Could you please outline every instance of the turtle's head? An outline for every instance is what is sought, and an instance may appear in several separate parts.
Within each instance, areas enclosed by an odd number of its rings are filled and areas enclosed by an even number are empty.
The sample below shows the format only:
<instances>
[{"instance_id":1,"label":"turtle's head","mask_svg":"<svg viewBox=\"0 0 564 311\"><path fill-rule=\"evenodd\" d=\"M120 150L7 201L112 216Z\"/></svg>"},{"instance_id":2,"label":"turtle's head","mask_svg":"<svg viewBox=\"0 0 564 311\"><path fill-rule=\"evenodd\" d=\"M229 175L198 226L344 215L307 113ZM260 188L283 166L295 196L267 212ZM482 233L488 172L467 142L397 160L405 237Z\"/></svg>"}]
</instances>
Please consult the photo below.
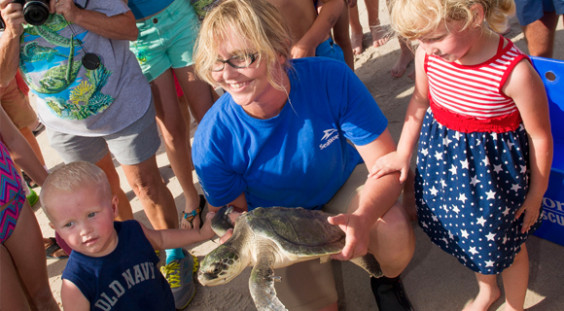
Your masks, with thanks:
<instances>
[{"instance_id":1,"label":"turtle's head","mask_svg":"<svg viewBox=\"0 0 564 311\"><path fill-rule=\"evenodd\" d=\"M231 206L224 206L217 211L211 222L212 228L215 233L219 236L223 236L229 228L234 228L234 225L230 219L229 214L233 212L234 208Z\"/></svg>"},{"instance_id":2,"label":"turtle's head","mask_svg":"<svg viewBox=\"0 0 564 311\"><path fill-rule=\"evenodd\" d=\"M224 284L229 282L243 271L243 270L247 265L247 261L240 257L238 251L232 247L224 244L218 247L207 255L200 263L200 267L198 273L198 279L201 284L205 286L212 286Z\"/></svg>"}]
</instances>

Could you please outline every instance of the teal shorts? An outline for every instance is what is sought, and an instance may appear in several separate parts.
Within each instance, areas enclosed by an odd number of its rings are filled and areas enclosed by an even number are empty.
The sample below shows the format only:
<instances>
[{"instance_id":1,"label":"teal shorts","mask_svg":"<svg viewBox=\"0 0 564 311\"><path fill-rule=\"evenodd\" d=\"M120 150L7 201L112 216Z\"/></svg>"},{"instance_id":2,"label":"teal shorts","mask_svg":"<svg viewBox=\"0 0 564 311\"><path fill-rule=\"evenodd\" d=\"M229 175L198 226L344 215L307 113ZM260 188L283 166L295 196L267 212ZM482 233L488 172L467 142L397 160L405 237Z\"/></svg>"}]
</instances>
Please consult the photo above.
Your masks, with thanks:
<instances>
[{"instance_id":1,"label":"teal shorts","mask_svg":"<svg viewBox=\"0 0 564 311\"><path fill-rule=\"evenodd\" d=\"M136 23L139 33L137 40L130 43L130 49L135 55L146 78L150 82L158 77L170 68L180 68L189 66L193 64L193 48L199 31L200 23L198 18L189 0L176 0L167 7L158 13Z\"/></svg>"}]
</instances>

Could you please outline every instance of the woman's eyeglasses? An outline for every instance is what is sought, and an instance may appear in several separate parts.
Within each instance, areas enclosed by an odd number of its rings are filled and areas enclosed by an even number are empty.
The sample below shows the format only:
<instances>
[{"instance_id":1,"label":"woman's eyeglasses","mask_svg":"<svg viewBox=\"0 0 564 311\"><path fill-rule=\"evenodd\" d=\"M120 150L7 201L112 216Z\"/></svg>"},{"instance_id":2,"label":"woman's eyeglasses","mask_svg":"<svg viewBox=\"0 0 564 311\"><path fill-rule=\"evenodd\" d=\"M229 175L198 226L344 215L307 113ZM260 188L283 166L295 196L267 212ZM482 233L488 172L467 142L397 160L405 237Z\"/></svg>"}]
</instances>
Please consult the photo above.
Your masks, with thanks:
<instances>
[{"instance_id":1,"label":"woman's eyeglasses","mask_svg":"<svg viewBox=\"0 0 564 311\"><path fill-rule=\"evenodd\" d=\"M225 60L217 59L213 65L210 71L217 72L221 71L225 68L225 64L229 64L232 68L241 69L248 67L256 61L258 53L235 55Z\"/></svg>"}]
</instances>

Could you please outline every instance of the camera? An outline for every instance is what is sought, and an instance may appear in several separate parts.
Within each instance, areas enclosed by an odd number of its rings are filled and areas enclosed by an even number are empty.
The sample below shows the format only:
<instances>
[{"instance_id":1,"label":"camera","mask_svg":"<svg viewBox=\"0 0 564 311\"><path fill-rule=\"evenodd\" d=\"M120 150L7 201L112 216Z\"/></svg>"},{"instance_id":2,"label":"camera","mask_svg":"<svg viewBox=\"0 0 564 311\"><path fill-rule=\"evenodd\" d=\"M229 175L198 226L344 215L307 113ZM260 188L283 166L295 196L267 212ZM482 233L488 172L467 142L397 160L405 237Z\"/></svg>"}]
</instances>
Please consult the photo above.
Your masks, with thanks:
<instances>
[{"instance_id":1,"label":"camera","mask_svg":"<svg viewBox=\"0 0 564 311\"><path fill-rule=\"evenodd\" d=\"M37 26L42 25L48 18L50 14L49 9L49 0L14 0L11 2L21 4L23 7L23 13L25 21L29 24ZM0 29L5 29L5 24L0 16Z\"/></svg>"}]
</instances>

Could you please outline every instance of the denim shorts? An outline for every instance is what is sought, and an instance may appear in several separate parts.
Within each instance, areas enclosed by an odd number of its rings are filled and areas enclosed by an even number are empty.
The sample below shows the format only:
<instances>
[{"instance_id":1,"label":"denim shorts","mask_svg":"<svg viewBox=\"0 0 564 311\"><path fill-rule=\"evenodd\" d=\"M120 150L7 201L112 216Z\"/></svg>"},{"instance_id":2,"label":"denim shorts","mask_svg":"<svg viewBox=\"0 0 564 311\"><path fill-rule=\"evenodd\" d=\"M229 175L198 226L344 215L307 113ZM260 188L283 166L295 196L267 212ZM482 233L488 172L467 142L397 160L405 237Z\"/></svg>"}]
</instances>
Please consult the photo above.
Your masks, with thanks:
<instances>
[{"instance_id":1,"label":"denim shorts","mask_svg":"<svg viewBox=\"0 0 564 311\"><path fill-rule=\"evenodd\" d=\"M330 38L319 44L315 52L316 56L328 57L334 59L344 62L345 62L344 54L341 47L334 42L332 38Z\"/></svg>"},{"instance_id":2,"label":"denim shorts","mask_svg":"<svg viewBox=\"0 0 564 311\"><path fill-rule=\"evenodd\" d=\"M519 22L521 26L527 25L541 18L544 14L544 12L554 12L558 15L564 14L564 0L540 0L542 1L534 0L515 0L516 8L516 14Z\"/></svg>"},{"instance_id":3,"label":"denim shorts","mask_svg":"<svg viewBox=\"0 0 564 311\"><path fill-rule=\"evenodd\" d=\"M200 24L199 20L189 0L176 0L167 7L158 13L143 20L136 23L139 33L137 40L130 43L130 49L134 53L147 80L151 82L163 73L170 68L180 68L189 66L193 64L193 48L198 35Z\"/></svg>"},{"instance_id":4,"label":"denim shorts","mask_svg":"<svg viewBox=\"0 0 564 311\"><path fill-rule=\"evenodd\" d=\"M155 155L161 143L155 120L155 109L152 103L145 114L139 119L121 131L108 135L95 137L79 136L59 132L47 129L46 130L51 147L56 150L65 163L77 161L87 161L93 163L97 163L110 151L120 164L129 165L133 165L141 163Z\"/></svg>"}]
</instances>

